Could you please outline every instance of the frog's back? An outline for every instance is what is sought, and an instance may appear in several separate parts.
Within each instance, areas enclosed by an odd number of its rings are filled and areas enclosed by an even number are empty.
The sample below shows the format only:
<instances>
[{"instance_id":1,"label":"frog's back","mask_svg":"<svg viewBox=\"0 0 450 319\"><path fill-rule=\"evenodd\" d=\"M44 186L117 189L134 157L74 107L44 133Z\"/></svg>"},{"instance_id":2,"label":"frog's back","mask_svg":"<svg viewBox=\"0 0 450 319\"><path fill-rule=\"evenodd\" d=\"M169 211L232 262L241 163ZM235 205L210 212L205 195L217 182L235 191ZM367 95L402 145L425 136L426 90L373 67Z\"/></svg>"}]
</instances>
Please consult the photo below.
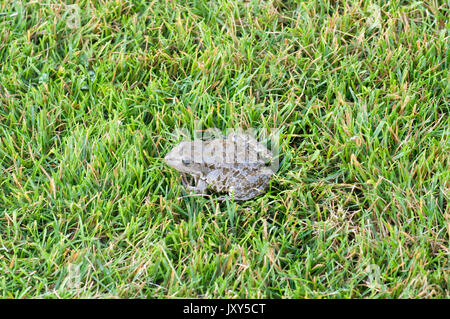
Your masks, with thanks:
<instances>
[{"instance_id":1,"label":"frog's back","mask_svg":"<svg viewBox=\"0 0 450 319\"><path fill-rule=\"evenodd\" d=\"M233 193L236 199L243 200L251 198L263 192L267 186L273 173L273 171L268 168L261 162L256 163L236 164L224 165L219 169L212 170L206 177L206 181L210 188L217 192L226 192L232 195Z\"/></svg>"}]
</instances>

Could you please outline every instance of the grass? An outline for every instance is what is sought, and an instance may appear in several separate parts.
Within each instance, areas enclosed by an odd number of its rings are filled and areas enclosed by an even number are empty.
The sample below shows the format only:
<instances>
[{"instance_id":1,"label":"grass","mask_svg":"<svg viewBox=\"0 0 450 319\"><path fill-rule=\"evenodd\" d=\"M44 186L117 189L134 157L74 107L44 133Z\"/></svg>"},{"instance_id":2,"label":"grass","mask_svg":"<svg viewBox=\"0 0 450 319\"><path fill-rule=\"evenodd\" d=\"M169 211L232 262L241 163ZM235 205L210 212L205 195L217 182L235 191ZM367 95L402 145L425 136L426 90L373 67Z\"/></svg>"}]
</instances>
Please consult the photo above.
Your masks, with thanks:
<instances>
[{"instance_id":1,"label":"grass","mask_svg":"<svg viewBox=\"0 0 450 319\"><path fill-rule=\"evenodd\" d=\"M0 295L4 298L182 297L233 298L449 298L449 109L448 4L440 1L244 1L76 1L81 22L76 26L76 9L56 1L0 1ZM193 129L196 119L209 128L280 128L280 167L266 194L247 202L218 202L208 198L186 197L177 173L161 160L176 143L175 129Z\"/></svg>"}]
</instances>

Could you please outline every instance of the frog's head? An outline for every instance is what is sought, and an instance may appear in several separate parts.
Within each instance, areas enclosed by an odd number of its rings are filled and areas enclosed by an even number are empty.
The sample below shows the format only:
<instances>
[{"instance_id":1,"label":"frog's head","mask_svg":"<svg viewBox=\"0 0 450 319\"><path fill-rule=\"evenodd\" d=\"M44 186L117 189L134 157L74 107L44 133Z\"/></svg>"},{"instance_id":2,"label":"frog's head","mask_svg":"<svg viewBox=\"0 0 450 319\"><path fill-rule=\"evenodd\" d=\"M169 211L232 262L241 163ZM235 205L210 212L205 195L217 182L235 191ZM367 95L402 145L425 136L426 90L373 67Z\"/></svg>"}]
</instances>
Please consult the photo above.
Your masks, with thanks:
<instances>
[{"instance_id":1,"label":"frog's head","mask_svg":"<svg viewBox=\"0 0 450 319\"><path fill-rule=\"evenodd\" d=\"M189 173L187 174L197 175L201 173L201 163L199 159L201 159L202 144L201 141L182 141L176 146L166 155L164 159L167 164L171 167L183 173Z\"/></svg>"}]
</instances>

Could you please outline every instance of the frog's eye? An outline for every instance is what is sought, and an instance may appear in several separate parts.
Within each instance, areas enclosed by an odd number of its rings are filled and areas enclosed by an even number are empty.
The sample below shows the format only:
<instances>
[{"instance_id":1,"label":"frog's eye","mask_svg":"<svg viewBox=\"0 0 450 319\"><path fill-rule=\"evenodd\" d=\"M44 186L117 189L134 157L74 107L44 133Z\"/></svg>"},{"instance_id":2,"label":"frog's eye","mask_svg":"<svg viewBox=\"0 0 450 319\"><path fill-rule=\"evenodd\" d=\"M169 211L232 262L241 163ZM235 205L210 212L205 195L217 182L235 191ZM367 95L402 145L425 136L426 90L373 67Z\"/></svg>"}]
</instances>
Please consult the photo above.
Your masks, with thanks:
<instances>
[{"instance_id":1,"label":"frog's eye","mask_svg":"<svg viewBox=\"0 0 450 319\"><path fill-rule=\"evenodd\" d=\"M191 160L187 158L183 158L182 161L183 164L187 165L191 164Z\"/></svg>"}]
</instances>

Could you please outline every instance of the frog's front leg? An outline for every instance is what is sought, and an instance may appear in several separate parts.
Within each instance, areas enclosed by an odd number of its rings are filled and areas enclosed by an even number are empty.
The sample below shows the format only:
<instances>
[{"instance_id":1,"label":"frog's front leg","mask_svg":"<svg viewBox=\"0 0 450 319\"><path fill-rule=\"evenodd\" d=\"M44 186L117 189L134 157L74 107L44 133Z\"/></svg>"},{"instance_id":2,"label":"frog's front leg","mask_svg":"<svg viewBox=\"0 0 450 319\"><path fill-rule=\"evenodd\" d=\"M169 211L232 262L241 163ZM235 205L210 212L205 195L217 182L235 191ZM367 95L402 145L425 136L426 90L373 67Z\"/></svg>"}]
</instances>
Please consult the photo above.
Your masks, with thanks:
<instances>
[{"instance_id":1,"label":"frog's front leg","mask_svg":"<svg viewBox=\"0 0 450 319\"><path fill-rule=\"evenodd\" d=\"M191 183L188 179L187 174L183 173L179 174L181 175L181 180L182 184L184 187L188 187Z\"/></svg>"},{"instance_id":2,"label":"frog's front leg","mask_svg":"<svg viewBox=\"0 0 450 319\"><path fill-rule=\"evenodd\" d=\"M201 177L199 176L195 176L197 177L194 177L195 182L195 186L187 185L185 185L187 191L192 192L199 194L207 194L207 184L205 180Z\"/></svg>"}]
</instances>

